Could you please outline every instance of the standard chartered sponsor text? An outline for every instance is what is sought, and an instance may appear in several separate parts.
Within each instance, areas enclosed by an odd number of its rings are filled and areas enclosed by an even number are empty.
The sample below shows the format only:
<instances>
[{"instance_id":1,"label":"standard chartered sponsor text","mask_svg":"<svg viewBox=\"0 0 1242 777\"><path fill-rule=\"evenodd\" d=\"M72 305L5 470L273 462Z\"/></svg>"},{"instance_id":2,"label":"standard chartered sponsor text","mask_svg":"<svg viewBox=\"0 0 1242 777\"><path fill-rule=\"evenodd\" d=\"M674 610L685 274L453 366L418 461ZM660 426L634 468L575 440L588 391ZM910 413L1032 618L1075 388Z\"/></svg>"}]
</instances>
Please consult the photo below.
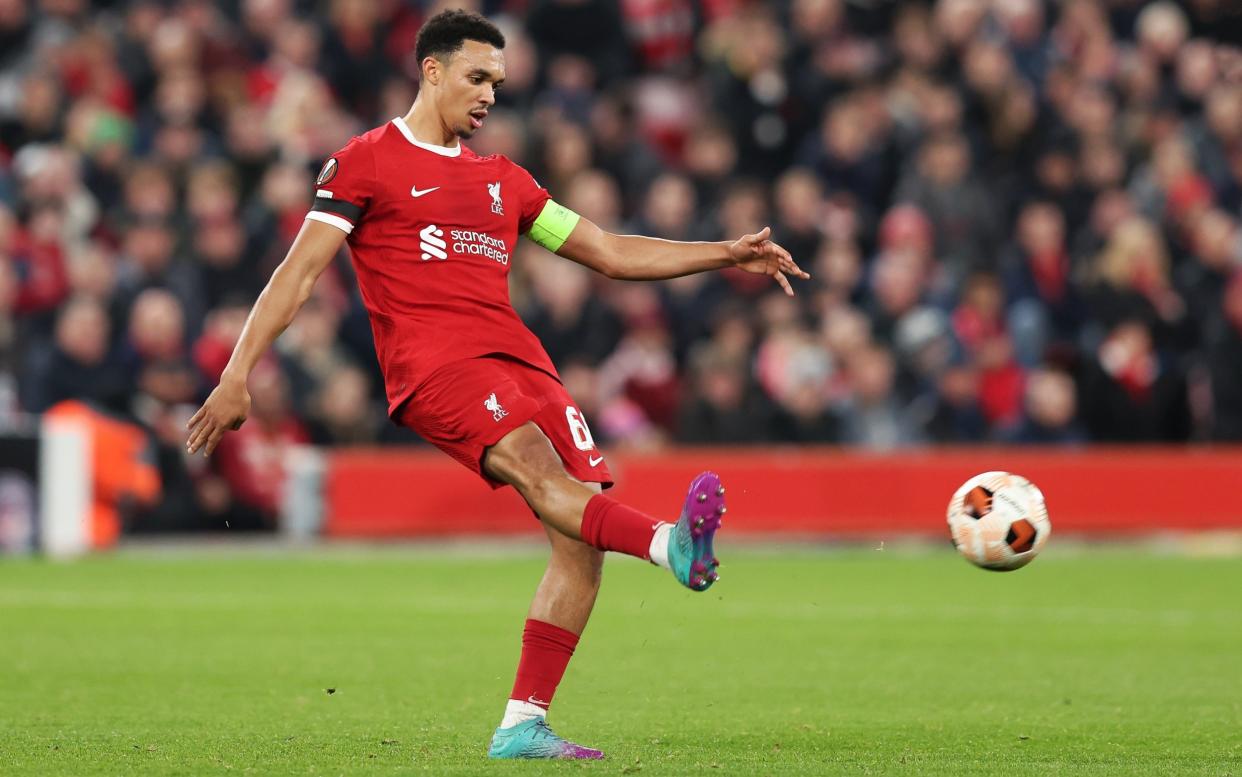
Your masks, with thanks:
<instances>
[{"instance_id":1,"label":"standard chartered sponsor text","mask_svg":"<svg viewBox=\"0 0 1242 777\"><path fill-rule=\"evenodd\" d=\"M487 234L471 230L450 230L450 238L453 242L452 251L459 254L484 256L504 265L509 264L509 254L506 243L502 240Z\"/></svg>"}]
</instances>

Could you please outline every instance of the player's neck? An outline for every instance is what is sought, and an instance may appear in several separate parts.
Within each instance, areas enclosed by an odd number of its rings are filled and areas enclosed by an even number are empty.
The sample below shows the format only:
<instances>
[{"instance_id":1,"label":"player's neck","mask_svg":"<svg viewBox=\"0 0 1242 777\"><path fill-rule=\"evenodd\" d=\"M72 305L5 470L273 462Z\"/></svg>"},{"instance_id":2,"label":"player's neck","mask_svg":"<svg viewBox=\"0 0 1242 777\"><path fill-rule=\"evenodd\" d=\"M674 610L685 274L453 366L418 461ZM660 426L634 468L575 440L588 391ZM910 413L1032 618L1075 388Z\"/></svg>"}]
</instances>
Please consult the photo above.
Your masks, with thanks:
<instances>
[{"instance_id":1,"label":"player's neck","mask_svg":"<svg viewBox=\"0 0 1242 777\"><path fill-rule=\"evenodd\" d=\"M449 148L455 148L460 144L457 135L446 128L430 104L424 102L420 99L416 99L414 103L403 119L415 139L422 143Z\"/></svg>"}]
</instances>

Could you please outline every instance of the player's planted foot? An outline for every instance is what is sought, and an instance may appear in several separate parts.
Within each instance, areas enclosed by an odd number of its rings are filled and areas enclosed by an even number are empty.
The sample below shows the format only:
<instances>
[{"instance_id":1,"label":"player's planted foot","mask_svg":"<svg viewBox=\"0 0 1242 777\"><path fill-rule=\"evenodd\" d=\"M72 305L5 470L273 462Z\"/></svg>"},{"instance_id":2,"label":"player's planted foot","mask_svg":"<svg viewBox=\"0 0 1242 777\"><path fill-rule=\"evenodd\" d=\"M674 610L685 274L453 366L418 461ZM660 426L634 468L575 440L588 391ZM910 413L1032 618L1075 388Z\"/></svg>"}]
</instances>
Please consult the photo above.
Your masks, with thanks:
<instances>
[{"instance_id":1,"label":"player's planted foot","mask_svg":"<svg viewBox=\"0 0 1242 777\"><path fill-rule=\"evenodd\" d=\"M703 472L692 481L681 515L669 534L668 557L670 568L679 582L692 590L705 591L720 577L717 571L719 560L713 555L713 541L726 510L724 500L725 489L715 473Z\"/></svg>"},{"instance_id":2,"label":"player's planted foot","mask_svg":"<svg viewBox=\"0 0 1242 777\"><path fill-rule=\"evenodd\" d=\"M553 732L543 717L538 717L507 728L499 728L495 731L488 753L489 757L495 759L604 759L603 752L566 741Z\"/></svg>"}]
</instances>

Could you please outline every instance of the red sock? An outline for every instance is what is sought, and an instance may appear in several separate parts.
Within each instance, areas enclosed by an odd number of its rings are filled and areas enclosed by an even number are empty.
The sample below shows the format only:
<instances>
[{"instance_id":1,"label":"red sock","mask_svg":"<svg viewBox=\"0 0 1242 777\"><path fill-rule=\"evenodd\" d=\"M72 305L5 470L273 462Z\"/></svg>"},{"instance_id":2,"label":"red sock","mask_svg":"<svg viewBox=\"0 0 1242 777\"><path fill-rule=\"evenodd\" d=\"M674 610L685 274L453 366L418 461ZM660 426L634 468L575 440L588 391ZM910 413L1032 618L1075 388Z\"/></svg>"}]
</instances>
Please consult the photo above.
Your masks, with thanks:
<instances>
[{"instance_id":1,"label":"red sock","mask_svg":"<svg viewBox=\"0 0 1242 777\"><path fill-rule=\"evenodd\" d=\"M579 640L578 636L567 630L548 623L527 618L522 639L522 650L511 699L530 703L547 709L550 705L556 690Z\"/></svg>"},{"instance_id":2,"label":"red sock","mask_svg":"<svg viewBox=\"0 0 1242 777\"><path fill-rule=\"evenodd\" d=\"M582 541L600 550L620 552L649 561L649 549L656 527L662 522L602 494L597 494L590 499L584 512L580 531Z\"/></svg>"}]
</instances>

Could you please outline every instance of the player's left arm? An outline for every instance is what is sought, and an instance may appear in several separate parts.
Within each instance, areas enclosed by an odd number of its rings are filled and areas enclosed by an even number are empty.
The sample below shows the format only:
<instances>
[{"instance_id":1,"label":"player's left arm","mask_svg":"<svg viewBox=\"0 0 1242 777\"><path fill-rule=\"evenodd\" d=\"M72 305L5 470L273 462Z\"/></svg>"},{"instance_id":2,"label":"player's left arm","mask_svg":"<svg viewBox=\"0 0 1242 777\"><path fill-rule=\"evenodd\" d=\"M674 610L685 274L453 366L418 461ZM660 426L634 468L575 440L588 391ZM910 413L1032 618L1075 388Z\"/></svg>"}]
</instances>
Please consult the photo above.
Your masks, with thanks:
<instances>
[{"instance_id":1,"label":"player's left arm","mask_svg":"<svg viewBox=\"0 0 1242 777\"><path fill-rule=\"evenodd\" d=\"M527 234L535 242L560 255L612 278L627 280L661 280L730 267L771 276L788 295L794 295L788 277L806 279L811 276L800 269L786 250L771 240L769 227L731 242L680 242L642 236L613 234L549 199Z\"/></svg>"}]
</instances>

